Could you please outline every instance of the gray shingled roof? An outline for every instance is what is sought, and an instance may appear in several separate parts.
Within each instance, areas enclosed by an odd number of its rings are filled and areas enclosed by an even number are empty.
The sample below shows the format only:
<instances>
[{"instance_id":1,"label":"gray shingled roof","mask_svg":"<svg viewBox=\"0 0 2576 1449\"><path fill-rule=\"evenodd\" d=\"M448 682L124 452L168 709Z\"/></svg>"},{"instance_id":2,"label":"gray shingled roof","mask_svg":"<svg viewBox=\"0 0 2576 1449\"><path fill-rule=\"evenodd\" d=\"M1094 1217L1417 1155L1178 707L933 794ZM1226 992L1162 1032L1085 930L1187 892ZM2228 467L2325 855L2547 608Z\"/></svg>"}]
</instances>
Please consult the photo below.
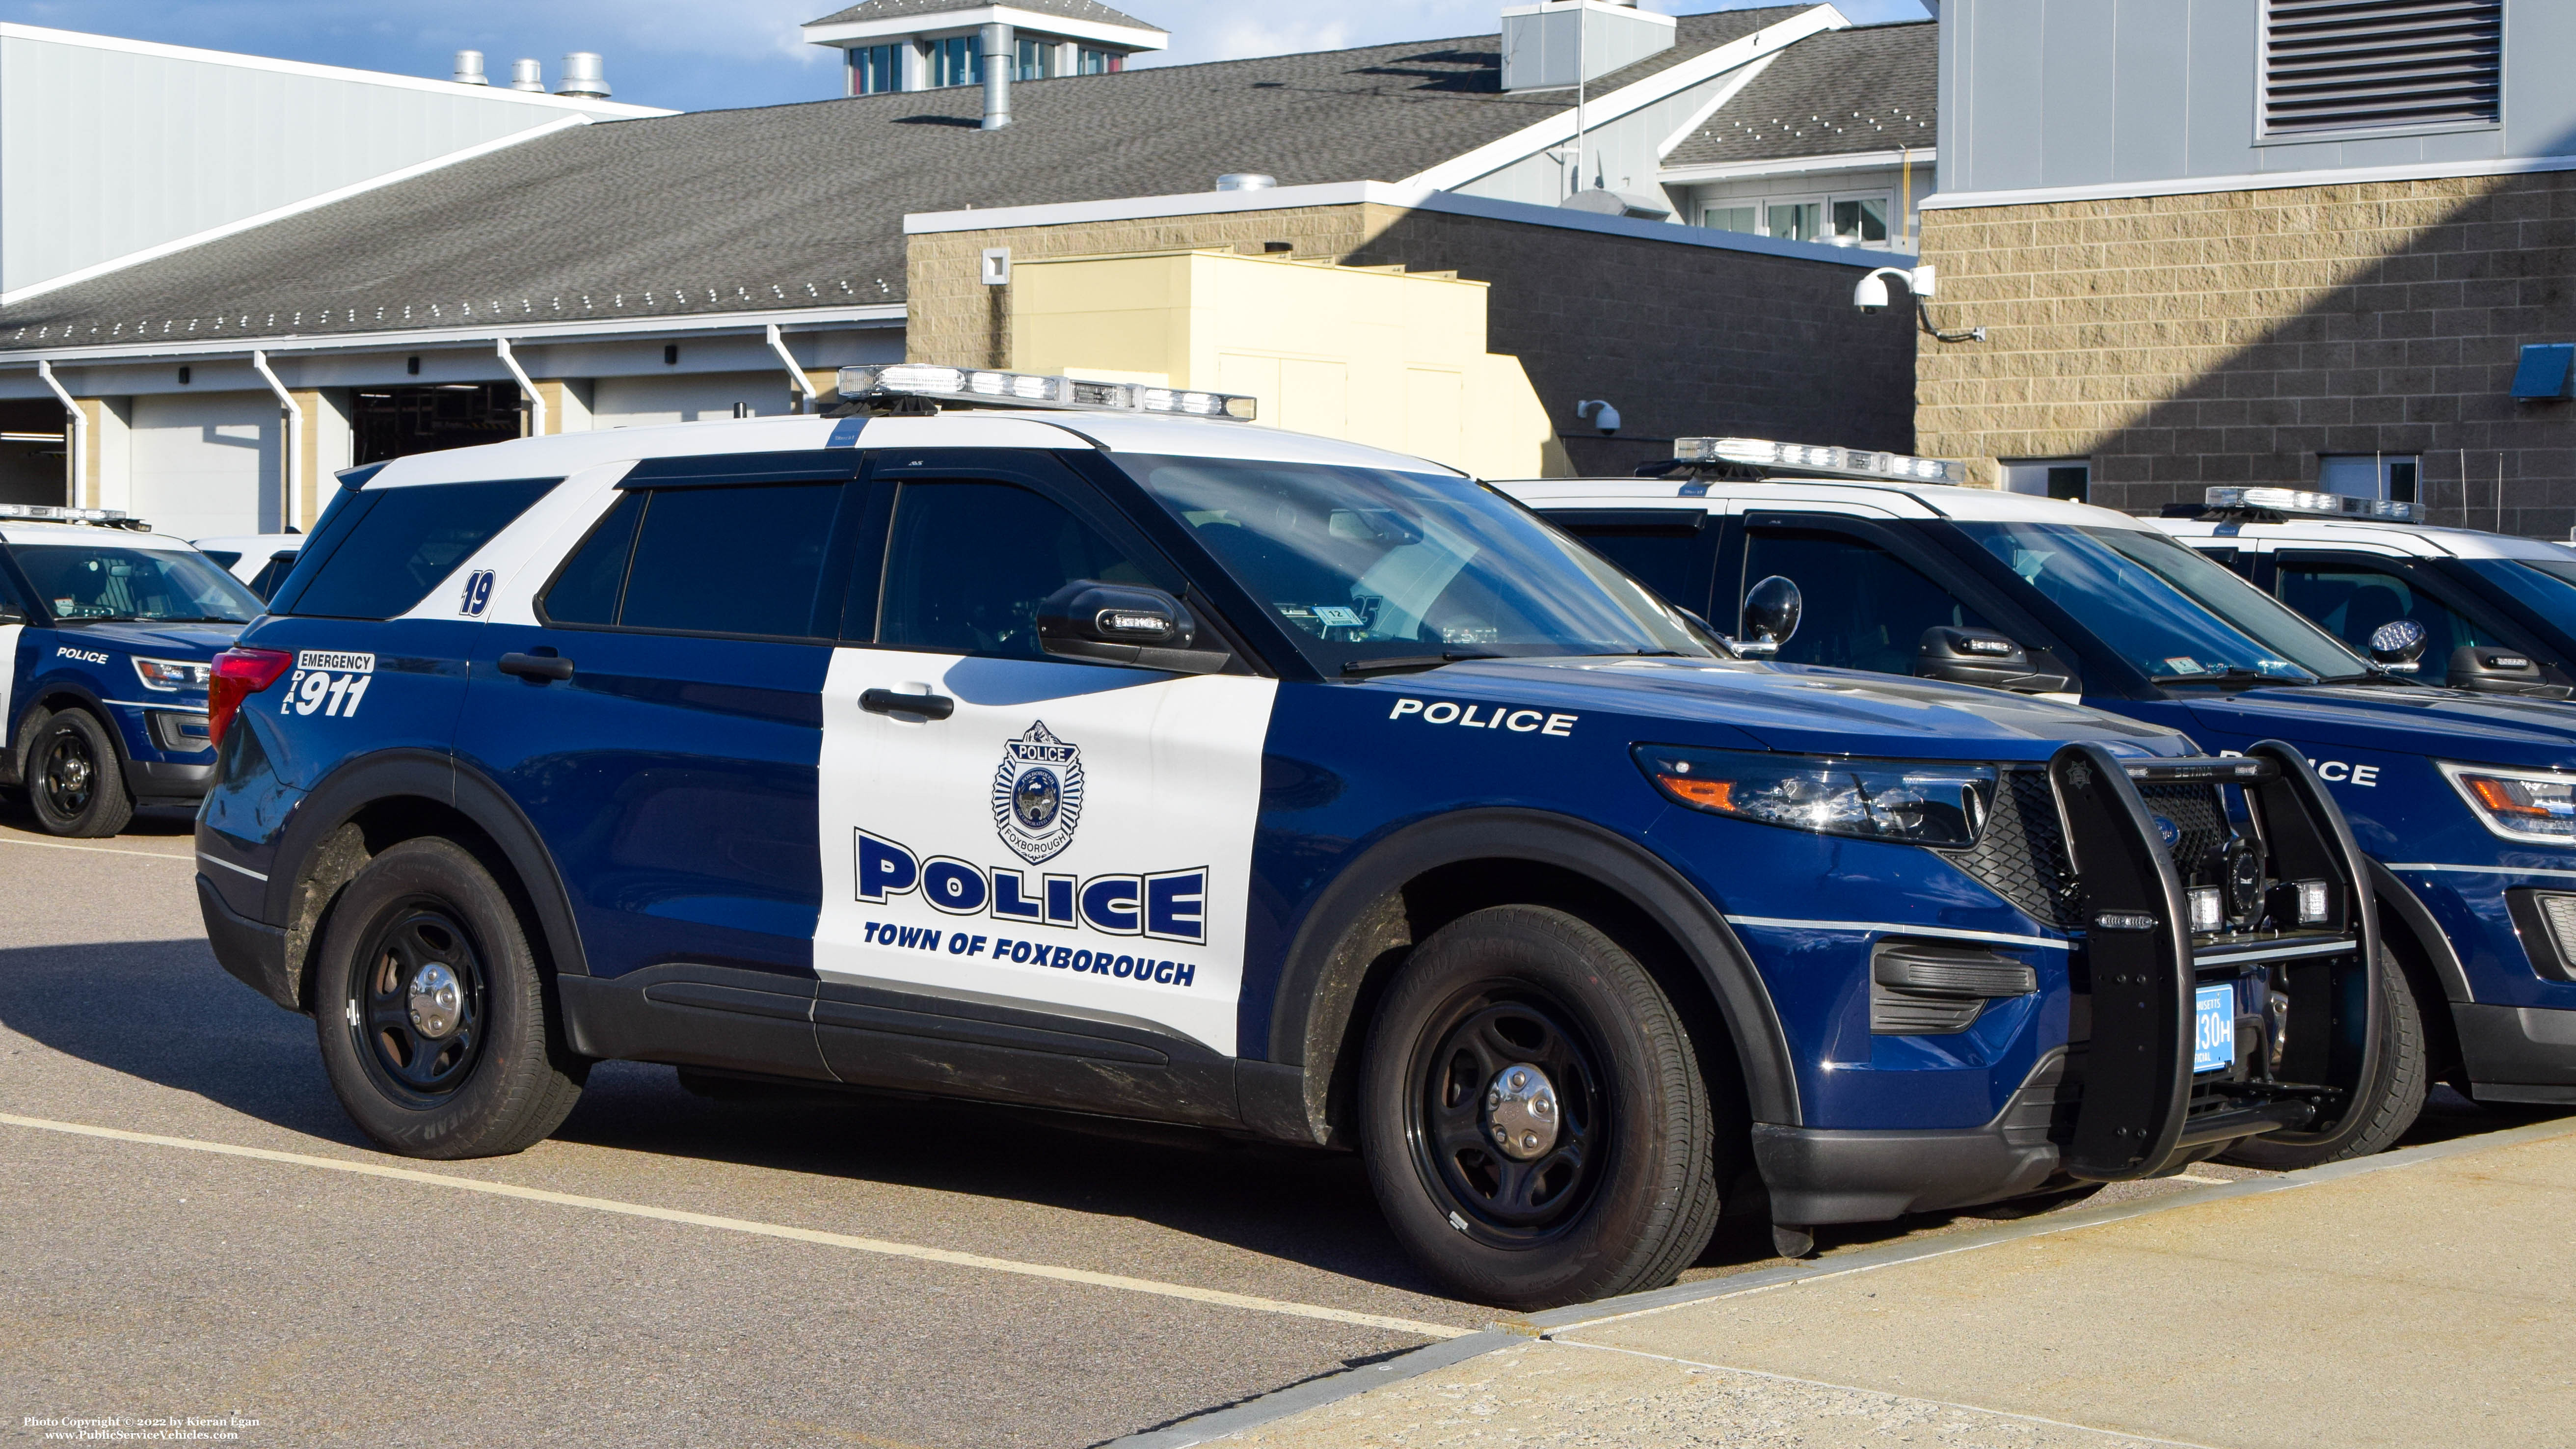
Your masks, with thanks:
<instances>
[{"instance_id":1,"label":"gray shingled roof","mask_svg":"<svg viewBox=\"0 0 2576 1449\"><path fill-rule=\"evenodd\" d=\"M1755 79L1664 159L1666 168L1933 146L1936 137L1938 24L1926 21L1853 28L1809 36L1782 52Z\"/></svg>"},{"instance_id":2,"label":"gray shingled roof","mask_svg":"<svg viewBox=\"0 0 2576 1449\"><path fill-rule=\"evenodd\" d=\"M812 25L934 15L946 12L983 8L993 0L865 0L857 4L807 23ZM1006 0L1015 8L1073 19L1150 29L1161 28L1091 0Z\"/></svg>"},{"instance_id":3,"label":"gray shingled roof","mask_svg":"<svg viewBox=\"0 0 2576 1449\"><path fill-rule=\"evenodd\" d=\"M905 297L905 213L1207 191L1222 172L1267 171L1285 184L1401 179L1570 107L1570 94L1502 95L1496 35L1027 82L1014 86L1014 126L984 133L978 87L583 125L0 309L0 348L314 335L892 302ZM1677 46L1601 80L1594 94L1641 78L1808 8L1789 6L1681 17Z\"/></svg>"}]
</instances>

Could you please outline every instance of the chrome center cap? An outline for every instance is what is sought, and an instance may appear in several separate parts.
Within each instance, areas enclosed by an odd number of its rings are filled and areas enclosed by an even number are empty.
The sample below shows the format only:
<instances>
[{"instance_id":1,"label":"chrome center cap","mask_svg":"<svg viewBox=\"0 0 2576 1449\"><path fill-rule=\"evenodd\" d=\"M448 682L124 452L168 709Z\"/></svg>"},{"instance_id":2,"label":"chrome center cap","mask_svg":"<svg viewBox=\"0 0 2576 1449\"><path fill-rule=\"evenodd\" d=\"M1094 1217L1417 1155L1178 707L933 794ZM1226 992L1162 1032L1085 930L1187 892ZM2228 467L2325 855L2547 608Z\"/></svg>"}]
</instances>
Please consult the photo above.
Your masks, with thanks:
<instances>
[{"instance_id":1,"label":"chrome center cap","mask_svg":"<svg viewBox=\"0 0 2576 1449\"><path fill-rule=\"evenodd\" d=\"M1488 1136L1505 1155L1521 1162L1534 1159L1551 1150L1560 1132L1561 1107L1552 1083L1537 1066L1516 1063L1501 1069L1488 1088L1485 1113Z\"/></svg>"},{"instance_id":2,"label":"chrome center cap","mask_svg":"<svg viewBox=\"0 0 2576 1449\"><path fill-rule=\"evenodd\" d=\"M408 986L408 1008L411 1022L422 1036L433 1039L445 1037L455 1030L461 1013L461 985L449 966L434 962L421 967Z\"/></svg>"}]
</instances>

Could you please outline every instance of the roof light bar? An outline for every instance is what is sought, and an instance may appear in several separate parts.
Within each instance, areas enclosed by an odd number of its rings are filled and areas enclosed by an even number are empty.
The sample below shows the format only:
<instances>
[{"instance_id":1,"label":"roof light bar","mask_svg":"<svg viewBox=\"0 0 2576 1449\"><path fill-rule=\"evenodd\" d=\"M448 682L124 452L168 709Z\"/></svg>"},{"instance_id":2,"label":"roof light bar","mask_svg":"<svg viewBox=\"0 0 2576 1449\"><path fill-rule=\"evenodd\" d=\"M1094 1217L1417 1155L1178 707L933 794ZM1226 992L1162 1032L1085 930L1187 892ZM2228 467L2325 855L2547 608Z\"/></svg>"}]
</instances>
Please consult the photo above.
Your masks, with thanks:
<instances>
[{"instance_id":1,"label":"roof light bar","mask_svg":"<svg viewBox=\"0 0 2576 1449\"><path fill-rule=\"evenodd\" d=\"M917 397L976 405L1142 413L1247 421L1257 419L1257 399L1247 396L1137 384L914 363L841 368L837 387L844 398Z\"/></svg>"},{"instance_id":2,"label":"roof light bar","mask_svg":"<svg viewBox=\"0 0 2576 1449\"><path fill-rule=\"evenodd\" d=\"M1876 480L1962 484L1968 480L1963 462L1821 445L1794 444L1747 438L1689 437L1675 439L1674 457L1687 462L1738 465L1794 471L1802 474Z\"/></svg>"},{"instance_id":3,"label":"roof light bar","mask_svg":"<svg viewBox=\"0 0 2576 1449\"><path fill-rule=\"evenodd\" d=\"M121 524L131 521L133 515L117 510L75 508L33 505L0 505L0 517L50 522L69 523Z\"/></svg>"},{"instance_id":4,"label":"roof light bar","mask_svg":"<svg viewBox=\"0 0 2576 1449\"><path fill-rule=\"evenodd\" d=\"M2209 488L2204 496L2207 507L2218 510L2255 510L2278 513L2410 523L2425 522L2425 506L2419 502L2369 499L2337 494L2268 487L2219 486Z\"/></svg>"}]
</instances>

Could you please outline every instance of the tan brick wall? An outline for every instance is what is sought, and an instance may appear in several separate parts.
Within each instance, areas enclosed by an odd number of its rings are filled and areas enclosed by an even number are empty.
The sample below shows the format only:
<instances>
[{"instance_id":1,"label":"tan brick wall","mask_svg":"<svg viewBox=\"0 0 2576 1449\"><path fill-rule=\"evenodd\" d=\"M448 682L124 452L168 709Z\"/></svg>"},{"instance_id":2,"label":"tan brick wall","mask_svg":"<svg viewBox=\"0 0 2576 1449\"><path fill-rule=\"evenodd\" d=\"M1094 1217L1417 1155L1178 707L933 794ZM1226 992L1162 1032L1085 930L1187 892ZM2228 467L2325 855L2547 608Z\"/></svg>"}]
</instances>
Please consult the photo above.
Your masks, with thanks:
<instances>
[{"instance_id":1,"label":"tan brick wall","mask_svg":"<svg viewBox=\"0 0 2576 1449\"><path fill-rule=\"evenodd\" d=\"M1943 328L1986 327L1986 343L1924 344L1918 356L1918 431L1923 452L1971 459L1989 480L1998 458L2092 457L2095 501L2140 513L2199 497L2210 484L2314 485L2320 454L2419 454L2436 520L2494 527L2499 467L2506 530L2562 537L2576 520L2576 404L2516 404L2509 391L2520 344L2576 339L2576 174L2550 173L1925 212L1923 258L1939 268L1934 318Z\"/></svg>"},{"instance_id":2,"label":"tan brick wall","mask_svg":"<svg viewBox=\"0 0 2576 1449\"><path fill-rule=\"evenodd\" d=\"M1674 435L1739 434L1901 450L1912 448L1912 320L1896 311L1865 318L1849 305L1856 272L1851 266L1368 204L914 236L909 251L909 358L1006 366L1008 299L980 282L981 252L1005 245L1020 259L1288 242L1291 256L1438 271L1490 283L1489 349L1519 358L1580 469L1624 475L1642 460L1669 458ZM1607 441L1572 416L1576 401L1608 398L1624 415L1620 437Z\"/></svg>"}]
</instances>

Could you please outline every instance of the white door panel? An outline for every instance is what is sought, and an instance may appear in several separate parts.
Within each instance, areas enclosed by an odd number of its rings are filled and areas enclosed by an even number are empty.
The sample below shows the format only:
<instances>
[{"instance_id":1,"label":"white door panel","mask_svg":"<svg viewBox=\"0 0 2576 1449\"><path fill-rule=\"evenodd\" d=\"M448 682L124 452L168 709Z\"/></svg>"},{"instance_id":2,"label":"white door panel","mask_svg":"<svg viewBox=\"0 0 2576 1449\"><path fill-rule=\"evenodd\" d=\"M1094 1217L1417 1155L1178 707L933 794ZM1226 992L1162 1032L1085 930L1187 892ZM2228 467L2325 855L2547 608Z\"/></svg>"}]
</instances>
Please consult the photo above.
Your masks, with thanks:
<instances>
[{"instance_id":1,"label":"white door panel","mask_svg":"<svg viewBox=\"0 0 2576 1449\"><path fill-rule=\"evenodd\" d=\"M847 647L836 652L825 684L820 823L825 893L813 959L822 977L938 986L1147 1020L1234 1055L1253 835L1274 682L1237 676L1182 677L1096 665ZM867 712L858 701L871 688L916 695L926 690L955 700L953 716L931 721Z\"/></svg>"}]
</instances>

